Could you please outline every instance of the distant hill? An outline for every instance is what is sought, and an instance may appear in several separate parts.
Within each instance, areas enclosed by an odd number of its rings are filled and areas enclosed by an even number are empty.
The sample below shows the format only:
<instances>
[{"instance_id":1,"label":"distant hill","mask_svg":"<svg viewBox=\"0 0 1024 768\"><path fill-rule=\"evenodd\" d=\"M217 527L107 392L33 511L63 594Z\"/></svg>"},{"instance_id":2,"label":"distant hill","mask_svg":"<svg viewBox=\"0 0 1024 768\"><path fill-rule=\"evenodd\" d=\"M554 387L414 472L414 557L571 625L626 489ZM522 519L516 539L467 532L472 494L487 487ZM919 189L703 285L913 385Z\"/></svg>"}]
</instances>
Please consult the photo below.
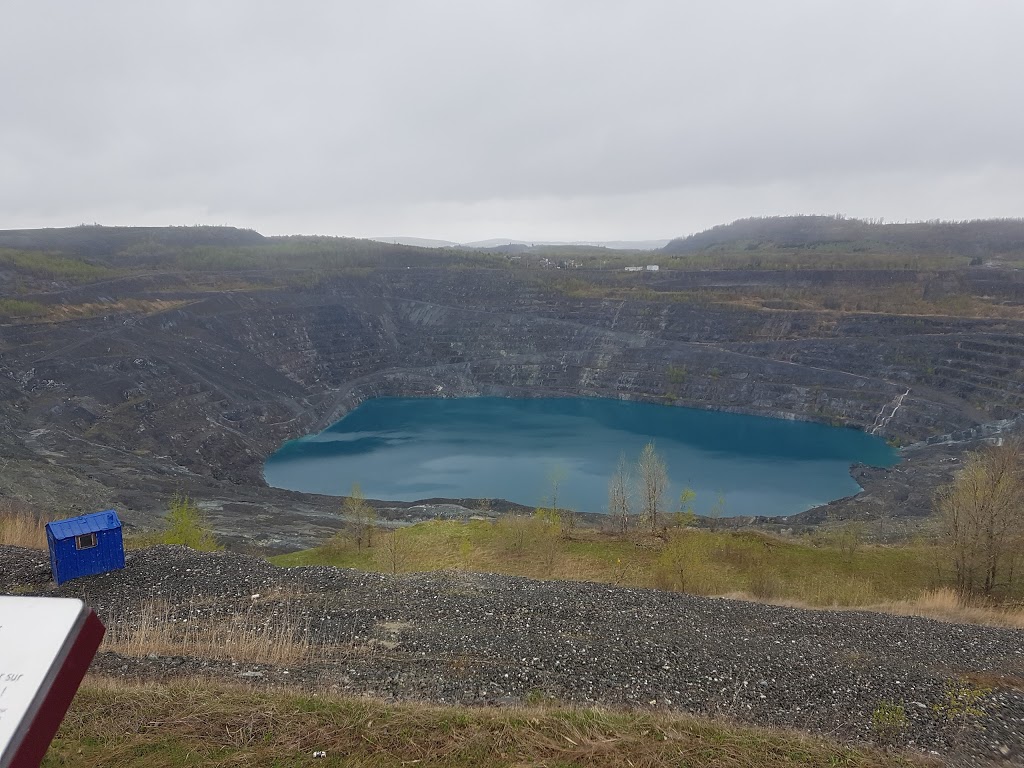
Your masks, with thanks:
<instances>
[{"instance_id":1,"label":"distant hill","mask_svg":"<svg viewBox=\"0 0 1024 768\"><path fill-rule=\"evenodd\" d=\"M615 250L656 250L664 247L668 241L664 239L656 239L654 240L624 241L619 240L611 241L582 241L571 244L575 245L587 245L600 246Z\"/></svg>"},{"instance_id":2,"label":"distant hill","mask_svg":"<svg viewBox=\"0 0 1024 768\"><path fill-rule=\"evenodd\" d=\"M531 241L503 238L497 238L461 243L452 241L410 237L376 237L370 239L380 242L431 248L442 248L459 247L467 249L480 249L506 253L520 253L534 247L592 247L613 250L656 250L664 247L670 241L666 239L630 241L623 240L605 241L590 240L586 241Z\"/></svg>"},{"instance_id":3,"label":"distant hill","mask_svg":"<svg viewBox=\"0 0 1024 768\"><path fill-rule=\"evenodd\" d=\"M81 282L111 274L110 270L134 269L197 272L279 269L325 271L354 268L448 265L464 262L475 263L483 253L388 243L366 239L313 235L264 236L255 231L228 227L124 227L83 226L59 229L0 230L0 281L9 280L15 271L39 290L56 282ZM39 286L38 280L50 281L46 286Z\"/></svg>"},{"instance_id":4,"label":"distant hill","mask_svg":"<svg viewBox=\"0 0 1024 768\"><path fill-rule=\"evenodd\" d=\"M590 240L584 241L550 241L546 240L530 241L495 238L487 240L469 242L460 244L463 248L506 249L510 246L521 246L526 248L538 246L594 247L615 250L656 250L664 247L669 241L664 239L656 240L649 240L627 241L623 240L605 241Z\"/></svg>"},{"instance_id":5,"label":"distant hill","mask_svg":"<svg viewBox=\"0 0 1024 768\"><path fill-rule=\"evenodd\" d=\"M58 251L87 258L115 254L145 246L184 248L203 246L241 246L262 244L266 238L254 230L215 226L161 227L83 226L78 227L10 230L0 230L0 248Z\"/></svg>"},{"instance_id":6,"label":"distant hill","mask_svg":"<svg viewBox=\"0 0 1024 768\"><path fill-rule=\"evenodd\" d=\"M880 223L842 217L807 215L740 219L730 224L720 225L690 236L673 240L662 249L664 253L674 255L695 254L715 250L797 249L824 246L849 246L851 250L887 250L920 253L943 253L976 258L1024 255L1024 219L999 219L956 222Z\"/></svg>"},{"instance_id":7,"label":"distant hill","mask_svg":"<svg viewBox=\"0 0 1024 768\"><path fill-rule=\"evenodd\" d=\"M460 245L459 243L452 241L424 238L412 237L374 237L368 239L389 244L411 246L429 248L435 248L456 247Z\"/></svg>"}]
</instances>

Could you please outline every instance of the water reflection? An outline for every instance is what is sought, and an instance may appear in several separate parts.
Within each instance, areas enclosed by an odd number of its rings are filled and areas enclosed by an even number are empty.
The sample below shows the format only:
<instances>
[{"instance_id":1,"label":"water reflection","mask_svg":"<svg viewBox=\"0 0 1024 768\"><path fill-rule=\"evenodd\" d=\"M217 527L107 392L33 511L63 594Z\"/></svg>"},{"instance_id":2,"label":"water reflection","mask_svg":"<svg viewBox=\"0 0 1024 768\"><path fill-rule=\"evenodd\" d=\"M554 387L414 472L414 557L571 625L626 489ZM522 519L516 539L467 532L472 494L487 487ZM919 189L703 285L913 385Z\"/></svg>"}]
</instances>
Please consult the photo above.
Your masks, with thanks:
<instances>
[{"instance_id":1,"label":"water reflection","mask_svg":"<svg viewBox=\"0 0 1024 768\"><path fill-rule=\"evenodd\" d=\"M558 503L587 511L606 511L608 481L622 452L633 461L652 438L668 466L671 483L669 499L677 499L684 486L696 490L695 510L706 515L721 495L727 514L787 515L859 491L848 472L851 463L891 466L898 456L882 439L856 431L803 422L602 399L562 398L519 400L496 398L432 399L383 398L369 401L320 434L289 442L265 464L265 476L270 485L309 492L342 495L357 481L371 498L412 501L427 498L504 498L528 505L545 503L554 469L562 476Z\"/></svg>"}]
</instances>

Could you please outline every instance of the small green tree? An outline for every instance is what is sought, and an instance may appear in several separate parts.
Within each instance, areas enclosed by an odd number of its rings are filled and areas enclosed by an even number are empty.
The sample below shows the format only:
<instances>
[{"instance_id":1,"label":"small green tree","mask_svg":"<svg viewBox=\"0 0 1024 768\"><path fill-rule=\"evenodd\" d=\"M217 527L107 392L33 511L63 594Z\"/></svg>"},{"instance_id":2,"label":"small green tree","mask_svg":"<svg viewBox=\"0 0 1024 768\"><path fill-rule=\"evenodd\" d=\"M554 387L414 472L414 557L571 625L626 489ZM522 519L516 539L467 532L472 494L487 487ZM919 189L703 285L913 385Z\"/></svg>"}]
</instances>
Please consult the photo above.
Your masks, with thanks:
<instances>
[{"instance_id":1,"label":"small green tree","mask_svg":"<svg viewBox=\"0 0 1024 768\"><path fill-rule=\"evenodd\" d=\"M376 522L376 511L371 505L367 503L358 483L353 483L349 496L345 498L342 504L341 512L347 529L357 545L357 551L361 551L364 545L369 549L372 545L373 532Z\"/></svg>"},{"instance_id":2,"label":"small green tree","mask_svg":"<svg viewBox=\"0 0 1024 768\"><path fill-rule=\"evenodd\" d=\"M674 401L678 398L680 390L687 378L688 371L686 365L680 366L671 365L667 368L666 377L666 385L665 398L670 402Z\"/></svg>"},{"instance_id":3,"label":"small green tree","mask_svg":"<svg viewBox=\"0 0 1024 768\"><path fill-rule=\"evenodd\" d=\"M570 538L578 523L578 515L574 509L564 509L559 506L559 496L562 485L567 475L567 470L560 464L554 464L548 472L548 481L550 489L550 504L545 511L545 517L550 521L560 525L562 537Z\"/></svg>"},{"instance_id":4,"label":"small green tree","mask_svg":"<svg viewBox=\"0 0 1024 768\"><path fill-rule=\"evenodd\" d=\"M719 523L726 511L726 504L724 494L719 491L715 502L709 510L708 515L709 525L712 531L718 530Z\"/></svg>"},{"instance_id":5,"label":"small green tree","mask_svg":"<svg viewBox=\"0 0 1024 768\"><path fill-rule=\"evenodd\" d=\"M695 531L677 530L670 533L668 540L658 556L655 566L655 574L662 587L685 592L702 593L706 591L708 586L709 556L707 539Z\"/></svg>"},{"instance_id":6,"label":"small green tree","mask_svg":"<svg viewBox=\"0 0 1024 768\"><path fill-rule=\"evenodd\" d=\"M202 513L196 504L187 495L175 494L169 503L168 527L160 537L160 543L172 545L183 545L199 551L218 551L223 549L216 541Z\"/></svg>"},{"instance_id":7,"label":"small green tree","mask_svg":"<svg viewBox=\"0 0 1024 768\"><path fill-rule=\"evenodd\" d=\"M550 515L538 510L532 521L531 552L540 562L546 575L551 575L560 557L562 545L560 533L560 524L563 537L565 535L563 519L559 514Z\"/></svg>"},{"instance_id":8,"label":"small green tree","mask_svg":"<svg viewBox=\"0 0 1024 768\"><path fill-rule=\"evenodd\" d=\"M696 521L696 514L692 505L693 500L696 498L696 493L691 487L685 487L681 493L679 501L680 507L675 516L674 522L677 527L682 528L693 525Z\"/></svg>"}]
</instances>

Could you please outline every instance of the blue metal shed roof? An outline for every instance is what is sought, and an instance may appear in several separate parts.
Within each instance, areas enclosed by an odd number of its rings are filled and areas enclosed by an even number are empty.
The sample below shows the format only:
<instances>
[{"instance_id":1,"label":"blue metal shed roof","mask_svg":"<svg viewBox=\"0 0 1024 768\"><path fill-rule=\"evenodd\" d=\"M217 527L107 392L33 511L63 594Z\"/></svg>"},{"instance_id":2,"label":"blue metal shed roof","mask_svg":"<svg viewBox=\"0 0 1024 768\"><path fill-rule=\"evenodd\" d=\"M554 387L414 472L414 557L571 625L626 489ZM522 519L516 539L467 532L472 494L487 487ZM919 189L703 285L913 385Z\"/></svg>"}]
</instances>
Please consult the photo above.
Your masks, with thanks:
<instances>
[{"instance_id":1,"label":"blue metal shed roof","mask_svg":"<svg viewBox=\"0 0 1024 768\"><path fill-rule=\"evenodd\" d=\"M84 534L111 530L120 528L121 524L114 510L107 510L64 520L51 522L46 525L55 539L61 540Z\"/></svg>"}]
</instances>

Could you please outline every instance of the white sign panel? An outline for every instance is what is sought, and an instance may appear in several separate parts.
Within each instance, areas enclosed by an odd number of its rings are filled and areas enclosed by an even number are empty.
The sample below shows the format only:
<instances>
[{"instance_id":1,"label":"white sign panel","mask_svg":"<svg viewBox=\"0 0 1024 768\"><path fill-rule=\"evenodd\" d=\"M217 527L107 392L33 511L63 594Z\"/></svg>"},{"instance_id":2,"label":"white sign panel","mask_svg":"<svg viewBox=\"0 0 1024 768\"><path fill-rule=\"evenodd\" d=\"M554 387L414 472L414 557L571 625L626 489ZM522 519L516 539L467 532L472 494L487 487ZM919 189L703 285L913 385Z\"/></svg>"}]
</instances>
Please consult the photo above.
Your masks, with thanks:
<instances>
[{"instance_id":1,"label":"white sign panel","mask_svg":"<svg viewBox=\"0 0 1024 768\"><path fill-rule=\"evenodd\" d=\"M0 767L5 768L14 760L59 677L91 612L79 599L0 596ZM80 681L80 677L72 682L74 687L67 698L68 704ZM53 729L65 713L61 709ZM44 750L52 736L50 732ZM95 651L93 646L88 657Z\"/></svg>"}]
</instances>

